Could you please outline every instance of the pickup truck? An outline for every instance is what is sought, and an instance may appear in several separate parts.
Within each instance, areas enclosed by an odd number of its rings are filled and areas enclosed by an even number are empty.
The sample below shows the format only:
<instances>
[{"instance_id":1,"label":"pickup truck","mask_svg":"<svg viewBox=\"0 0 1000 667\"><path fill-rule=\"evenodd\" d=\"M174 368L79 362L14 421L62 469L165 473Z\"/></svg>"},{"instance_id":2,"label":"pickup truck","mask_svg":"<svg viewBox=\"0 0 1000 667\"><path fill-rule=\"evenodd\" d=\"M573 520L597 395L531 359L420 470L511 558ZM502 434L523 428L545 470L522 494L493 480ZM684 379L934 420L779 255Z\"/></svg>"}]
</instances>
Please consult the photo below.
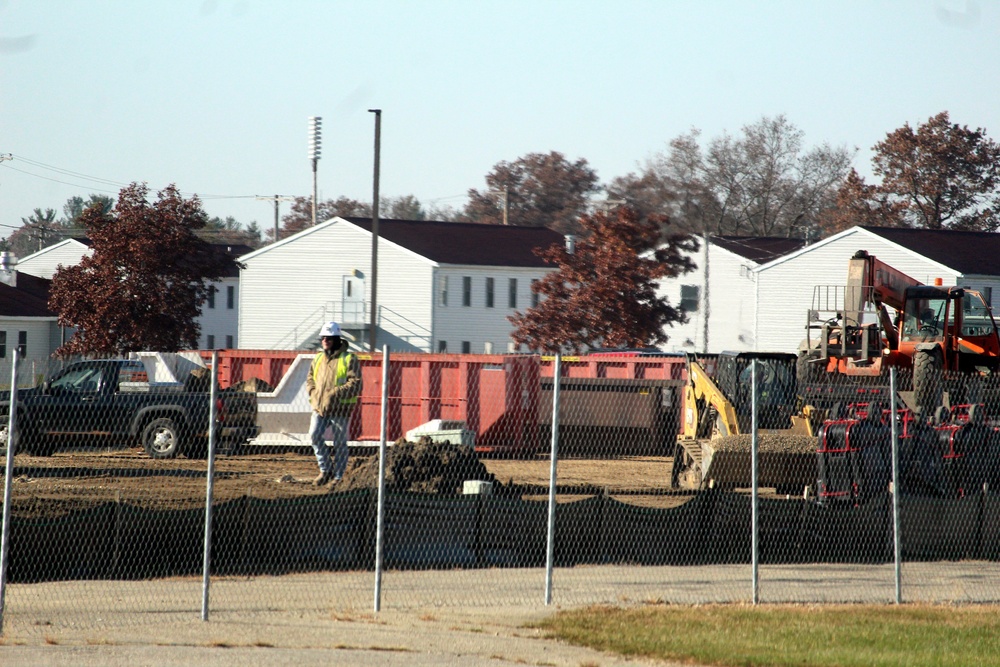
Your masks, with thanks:
<instances>
[{"instance_id":1,"label":"pickup truck","mask_svg":"<svg viewBox=\"0 0 1000 667\"><path fill-rule=\"evenodd\" d=\"M22 451L37 455L50 455L62 442L101 446L142 446L150 457L159 459L172 458L182 453L189 458L204 458L208 452L210 393L206 390L194 390L192 382L163 385L148 382L147 370L141 361L126 359L104 359L72 362L36 387L18 390L16 406L15 453ZM216 449L232 453L249 439L257 435L257 402L255 393L229 389L216 393ZM6 446L10 407L10 392L0 392L0 447Z\"/></svg>"}]
</instances>

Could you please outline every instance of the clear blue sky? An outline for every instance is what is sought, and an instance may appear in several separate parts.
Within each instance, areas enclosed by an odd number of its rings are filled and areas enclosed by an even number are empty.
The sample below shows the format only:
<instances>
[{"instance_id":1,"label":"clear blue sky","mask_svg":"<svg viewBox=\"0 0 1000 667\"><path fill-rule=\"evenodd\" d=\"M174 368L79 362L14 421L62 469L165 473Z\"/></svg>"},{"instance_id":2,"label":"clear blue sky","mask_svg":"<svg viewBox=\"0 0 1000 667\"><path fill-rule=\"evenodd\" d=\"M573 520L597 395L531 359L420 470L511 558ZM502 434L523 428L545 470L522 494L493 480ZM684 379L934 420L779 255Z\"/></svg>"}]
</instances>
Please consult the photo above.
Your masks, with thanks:
<instances>
[{"instance_id":1,"label":"clear blue sky","mask_svg":"<svg viewBox=\"0 0 1000 667\"><path fill-rule=\"evenodd\" d=\"M860 148L855 167L868 175L871 146L905 122L916 125L944 109L960 124L983 128L1000 141L1000 4L983 0L834 1L502 0L0 0L0 152L15 157L0 164L0 236L8 236L35 207L61 210L68 197L96 192L114 195L128 181L146 181L154 191L174 182L185 193L199 193L209 214L272 226L273 206L254 195L311 195L312 173L307 154L307 117L323 116L323 150L318 169L319 198L371 198L375 108L382 108L381 194L417 196L422 202L463 206L468 188L481 188L493 164L532 152L562 151L569 159L586 158L604 182L633 171L674 137L696 126L707 139L782 112L805 133L807 147L825 143Z\"/></svg>"}]
</instances>

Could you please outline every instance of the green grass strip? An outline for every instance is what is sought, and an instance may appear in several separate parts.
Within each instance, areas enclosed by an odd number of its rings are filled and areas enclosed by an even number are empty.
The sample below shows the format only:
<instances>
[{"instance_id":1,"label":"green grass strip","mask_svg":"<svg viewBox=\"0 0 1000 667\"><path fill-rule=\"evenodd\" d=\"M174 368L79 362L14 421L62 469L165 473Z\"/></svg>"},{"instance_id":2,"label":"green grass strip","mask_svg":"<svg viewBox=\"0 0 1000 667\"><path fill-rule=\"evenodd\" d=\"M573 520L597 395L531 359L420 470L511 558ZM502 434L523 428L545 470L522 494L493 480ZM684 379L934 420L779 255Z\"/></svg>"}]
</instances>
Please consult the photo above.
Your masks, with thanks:
<instances>
[{"instance_id":1,"label":"green grass strip","mask_svg":"<svg viewBox=\"0 0 1000 667\"><path fill-rule=\"evenodd\" d=\"M874 667L961 667L1000 664L1000 608L993 606L966 606L958 607L917 605L893 606L851 605L819 606L784 606L709 605L705 606L654 606L638 608L595 607L562 612L536 625L553 636L571 643L620 654L721 666Z\"/></svg>"}]
</instances>

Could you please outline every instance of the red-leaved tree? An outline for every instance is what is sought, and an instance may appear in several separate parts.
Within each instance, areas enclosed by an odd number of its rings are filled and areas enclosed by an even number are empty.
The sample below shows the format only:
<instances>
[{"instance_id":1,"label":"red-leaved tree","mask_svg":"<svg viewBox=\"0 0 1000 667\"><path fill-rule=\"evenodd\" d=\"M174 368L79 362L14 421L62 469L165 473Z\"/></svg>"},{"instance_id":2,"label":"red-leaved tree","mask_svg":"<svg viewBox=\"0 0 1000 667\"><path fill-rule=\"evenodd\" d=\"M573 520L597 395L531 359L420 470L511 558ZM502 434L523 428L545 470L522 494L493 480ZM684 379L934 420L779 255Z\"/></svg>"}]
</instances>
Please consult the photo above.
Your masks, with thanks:
<instances>
[{"instance_id":1,"label":"red-leaved tree","mask_svg":"<svg viewBox=\"0 0 1000 667\"><path fill-rule=\"evenodd\" d=\"M63 356L77 354L97 356L120 355L139 350L172 351L197 346L200 332L196 319L211 287L206 281L219 280L233 260L220 249L199 238L195 232L205 226L208 219L197 197L185 200L173 184L159 192L155 201L148 201L148 186L134 183L121 190L117 203L110 211L94 206L87 209L80 220L91 242L92 253L75 266L61 268L53 275L48 306L57 313L59 325L76 328L76 332L55 354Z\"/></svg>"},{"instance_id":2,"label":"red-leaved tree","mask_svg":"<svg viewBox=\"0 0 1000 667\"><path fill-rule=\"evenodd\" d=\"M686 321L683 312L655 292L659 280L679 276L696 268L688 256L699 248L697 238L688 234L661 234L667 222L661 215L642 218L631 208L621 207L610 214L602 212L580 217L580 225L586 235L577 242L572 254L561 244L536 252L540 257L559 268L533 284L532 289L543 297L535 307L509 317L514 327L513 340L531 349L550 353L565 349L578 353L584 349L596 347L641 347L665 343L668 337L663 329L672 323Z\"/></svg>"},{"instance_id":3,"label":"red-leaved tree","mask_svg":"<svg viewBox=\"0 0 1000 667\"><path fill-rule=\"evenodd\" d=\"M941 112L914 129L908 124L890 133L873 147L872 171L881 182L870 184L852 170L838 192L836 206L828 215L824 225L830 233L856 225L942 229L994 231L1000 227L1000 144L990 139L983 128L972 129L951 122L948 112Z\"/></svg>"}]
</instances>

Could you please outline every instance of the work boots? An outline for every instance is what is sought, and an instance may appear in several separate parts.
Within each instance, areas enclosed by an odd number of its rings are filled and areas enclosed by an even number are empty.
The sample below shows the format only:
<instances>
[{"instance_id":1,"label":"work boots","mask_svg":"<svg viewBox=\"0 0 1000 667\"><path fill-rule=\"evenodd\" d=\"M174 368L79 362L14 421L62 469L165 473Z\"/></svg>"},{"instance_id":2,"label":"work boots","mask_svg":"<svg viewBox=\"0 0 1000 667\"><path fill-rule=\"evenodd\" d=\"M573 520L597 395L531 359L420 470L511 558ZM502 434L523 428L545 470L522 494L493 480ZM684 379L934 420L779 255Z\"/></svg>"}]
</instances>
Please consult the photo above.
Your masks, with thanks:
<instances>
[{"instance_id":1,"label":"work boots","mask_svg":"<svg viewBox=\"0 0 1000 667\"><path fill-rule=\"evenodd\" d=\"M330 482L333 478L333 472L321 472L312 482L312 486L324 486Z\"/></svg>"}]
</instances>

